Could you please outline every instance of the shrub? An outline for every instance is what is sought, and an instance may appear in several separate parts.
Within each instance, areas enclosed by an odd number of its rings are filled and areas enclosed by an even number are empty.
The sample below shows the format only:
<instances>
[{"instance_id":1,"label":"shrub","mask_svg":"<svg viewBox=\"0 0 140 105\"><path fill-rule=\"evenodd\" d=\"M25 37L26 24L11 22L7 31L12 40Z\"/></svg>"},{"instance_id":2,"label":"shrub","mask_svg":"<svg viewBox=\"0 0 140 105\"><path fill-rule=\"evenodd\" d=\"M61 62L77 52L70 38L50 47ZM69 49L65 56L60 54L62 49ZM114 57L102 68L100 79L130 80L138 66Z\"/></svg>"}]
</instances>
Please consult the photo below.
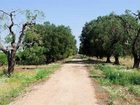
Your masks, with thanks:
<instances>
[{"instance_id":1,"label":"shrub","mask_svg":"<svg viewBox=\"0 0 140 105\"><path fill-rule=\"evenodd\" d=\"M0 53L0 62L3 64L7 64L7 59L6 55L1 52Z\"/></svg>"}]
</instances>

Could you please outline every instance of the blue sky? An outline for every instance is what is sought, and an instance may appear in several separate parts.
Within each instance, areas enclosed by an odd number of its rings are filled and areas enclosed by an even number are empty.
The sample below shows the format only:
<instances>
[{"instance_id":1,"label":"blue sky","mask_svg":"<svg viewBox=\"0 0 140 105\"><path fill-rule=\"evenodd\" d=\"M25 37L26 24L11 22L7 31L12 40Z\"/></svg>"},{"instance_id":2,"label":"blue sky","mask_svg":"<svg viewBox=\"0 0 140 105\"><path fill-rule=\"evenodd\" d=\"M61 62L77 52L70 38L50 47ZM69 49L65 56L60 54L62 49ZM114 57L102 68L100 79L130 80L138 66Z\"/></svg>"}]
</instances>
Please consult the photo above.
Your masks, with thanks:
<instances>
[{"instance_id":1,"label":"blue sky","mask_svg":"<svg viewBox=\"0 0 140 105\"><path fill-rule=\"evenodd\" d=\"M46 17L44 20L45 21L49 21L57 25L64 24L62 25L70 26L72 30L73 34L76 38L78 43L77 42L77 46L79 46L79 42L78 37L81 33L82 27L84 26L85 22L87 22L91 20L97 18L95 17L100 16L108 14L113 11L119 14L123 13L126 9L132 10L134 12L138 10L140 10L140 1L138 0L1 0L0 7L0 9L4 10L9 11L17 9L29 9L33 10L36 9L40 10L44 12Z\"/></svg>"}]
</instances>

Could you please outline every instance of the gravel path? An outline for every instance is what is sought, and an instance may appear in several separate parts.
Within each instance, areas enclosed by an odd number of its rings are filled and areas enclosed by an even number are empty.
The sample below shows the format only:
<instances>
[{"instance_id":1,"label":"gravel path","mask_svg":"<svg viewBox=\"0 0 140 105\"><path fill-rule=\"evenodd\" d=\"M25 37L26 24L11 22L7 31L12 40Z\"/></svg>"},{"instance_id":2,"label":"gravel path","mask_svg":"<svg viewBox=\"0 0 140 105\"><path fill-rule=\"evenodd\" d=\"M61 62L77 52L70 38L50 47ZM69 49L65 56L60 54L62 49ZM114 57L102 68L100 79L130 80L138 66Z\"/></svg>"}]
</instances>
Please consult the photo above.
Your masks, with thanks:
<instances>
[{"instance_id":1,"label":"gravel path","mask_svg":"<svg viewBox=\"0 0 140 105\"><path fill-rule=\"evenodd\" d=\"M10 104L11 105L97 105L97 101L95 95L95 91L90 78L89 77L88 72L86 68L84 63L82 63L82 60L78 59L73 59L73 61L62 65L61 70L56 71L49 79L42 83L32 87L32 91L27 93L22 97L16 98L18 99Z\"/></svg>"}]
</instances>

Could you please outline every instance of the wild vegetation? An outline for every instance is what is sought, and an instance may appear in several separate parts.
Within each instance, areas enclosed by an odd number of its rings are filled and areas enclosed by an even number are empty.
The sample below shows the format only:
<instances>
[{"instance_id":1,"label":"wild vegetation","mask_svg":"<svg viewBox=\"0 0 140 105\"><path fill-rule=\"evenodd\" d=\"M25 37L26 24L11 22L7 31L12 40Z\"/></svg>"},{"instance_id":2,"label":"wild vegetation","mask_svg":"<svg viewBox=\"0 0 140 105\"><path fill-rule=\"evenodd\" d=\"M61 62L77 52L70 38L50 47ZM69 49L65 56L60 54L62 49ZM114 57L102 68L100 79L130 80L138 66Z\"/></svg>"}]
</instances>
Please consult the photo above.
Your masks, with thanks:
<instances>
[{"instance_id":1,"label":"wild vegetation","mask_svg":"<svg viewBox=\"0 0 140 105\"><path fill-rule=\"evenodd\" d=\"M111 105L139 105L140 101L139 102L140 98L140 72L136 70L128 69L124 66L117 66L104 63L100 64L92 65L90 65L90 73L91 77L97 80L97 82L101 84L102 88L106 90L109 94L108 104Z\"/></svg>"},{"instance_id":2,"label":"wild vegetation","mask_svg":"<svg viewBox=\"0 0 140 105\"><path fill-rule=\"evenodd\" d=\"M140 19L140 12L138 11L134 13L128 10L126 10L124 14L118 15L114 13L104 16L100 16L93 20L89 22L87 22L83 28L80 38L81 44L80 42L80 46L79 53L84 55L85 57L88 56L89 65L91 78L94 78L97 82L97 83L101 84L102 88L106 90L109 95L108 104L111 105L139 105L140 103L140 88L140 74L139 70L140 56L140 24L139 25ZM111 64L114 59L113 65ZM106 60L103 59L106 58ZM97 59L94 58L96 57ZM133 64L133 69L132 67Z\"/></svg>"},{"instance_id":3,"label":"wild vegetation","mask_svg":"<svg viewBox=\"0 0 140 105\"><path fill-rule=\"evenodd\" d=\"M33 65L44 64L57 61L57 60L61 60L68 57L77 54L76 41L74 37L71 32L71 30L70 28L63 25L57 26L53 24L48 23L50 22L46 22L42 25L38 24L33 27L30 29L26 31L24 42L23 41L24 47L18 52L17 57L17 63L20 64L31 64ZM29 61L31 62L28 62Z\"/></svg>"},{"instance_id":4,"label":"wild vegetation","mask_svg":"<svg viewBox=\"0 0 140 105\"><path fill-rule=\"evenodd\" d=\"M32 12L29 10L21 11L19 10L10 12L6 12L2 10L0 10L0 33L1 35L5 34L0 39L0 93L0 105L6 105L15 97L22 93L26 90L25 88L33 84L33 83L37 82L46 78L60 67L59 63L52 64L48 64L50 63L67 58L76 54L77 53L76 42L75 38L72 34L70 27L62 25L57 26L48 22L44 22L43 24L39 23L37 23L37 21L43 18L44 14L40 11L36 10ZM19 64L16 66L15 68L15 64ZM8 68L6 68L6 65L8 65ZM13 73L15 69L15 73L13 75ZM21 66L21 65L25 65L26 66ZM32 68L33 65L34 68Z\"/></svg>"},{"instance_id":5,"label":"wild vegetation","mask_svg":"<svg viewBox=\"0 0 140 105\"><path fill-rule=\"evenodd\" d=\"M67 58L76 54L77 53L76 42L75 38L72 34L70 27L62 25L56 25L49 22L40 23L36 23L37 19L39 16L43 17L44 15L41 11L36 11L32 12L28 10L20 12L14 11L8 13L0 9L0 33L5 34L4 40L0 40L0 66L5 65L8 65L8 69L5 70L5 66L0 70L0 104L5 105L10 102L13 97L15 97L24 91L26 87L34 83L47 77L55 71L60 65L58 64L52 64L48 65L44 68L31 70L21 70L19 73L18 69L15 74L11 75L14 71L15 64L22 65L36 65L36 67L39 65L43 65L60 60ZM127 10L124 14L118 15L114 13L104 16L100 16L93 20L85 24L83 28L82 33L80 37L81 45L80 43L79 53L91 57L96 57L101 59L105 57L106 59L106 63L100 62L100 64L96 64L90 65L90 71L91 77L96 79L100 83L104 89L110 93L109 101L109 105L115 104L116 105L125 104L129 105L134 104L138 105L140 98L140 72L138 71L140 60L140 10L136 13ZM127 56L133 56L133 68L137 69L130 69L130 67L119 65L121 63L120 58ZM16 18L17 14L20 14L19 19L25 18L25 20L22 24L20 23L18 24L13 20L18 18ZM111 57L114 57L114 65L109 65L112 61ZM5 74L7 74L9 78L3 74L3 70ZM95 62L98 63L98 61Z\"/></svg>"},{"instance_id":6,"label":"wild vegetation","mask_svg":"<svg viewBox=\"0 0 140 105\"><path fill-rule=\"evenodd\" d=\"M44 64L56 61L62 59L66 58L77 53L76 42L75 38L74 37L71 32L70 28L63 25L57 26L48 22L46 22L43 24L37 24L37 21L43 18L45 14L40 11L36 10L32 12L33 11L28 10L22 11L19 10L10 12L6 12L2 10L0 10L0 30L1 34L4 34L0 41L0 50L5 54L7 61L6 61L5 62L5 58L1 58L1 63L6 64L6 62L7 62L8 67L5 73L10 77L14 70L14 67L16 63L21 64L36 64L34 65ZM3 55L0 56L4 57Z\"/></svg>"}]
</instances>

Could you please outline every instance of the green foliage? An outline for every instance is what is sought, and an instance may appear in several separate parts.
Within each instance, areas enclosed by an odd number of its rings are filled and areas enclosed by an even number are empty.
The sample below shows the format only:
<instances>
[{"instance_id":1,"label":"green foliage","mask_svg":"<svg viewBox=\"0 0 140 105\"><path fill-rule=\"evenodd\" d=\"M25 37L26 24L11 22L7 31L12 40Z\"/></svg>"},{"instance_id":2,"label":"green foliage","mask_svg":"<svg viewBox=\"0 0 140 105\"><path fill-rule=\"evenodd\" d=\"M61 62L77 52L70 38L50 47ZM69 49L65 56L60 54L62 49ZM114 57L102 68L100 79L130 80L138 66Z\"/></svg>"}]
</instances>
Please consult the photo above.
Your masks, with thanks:
<instances>
[{"instance_id":1,"label":"green foliage","mask_svg":"<svg viewBox=\"0 0 140 105\"><path fill-rule=\"evenodd\" d=\"M20 52L19 51L17 55L17 59L16 59L18 64L26 64L31 65L32 64L36 65L40 64L44 64L45 60L45 56L43 55L44 53L44 48L40 46L36 45L35 45L30 48L24 48L26 49Z\"/></svg>"},{"instance_id":2,"label":"green foliage","mask_svg":"<svg viewBox=\"0 0 140 105\"><path fill-rule=\"evenodd\" d=\"M128 92L129 91L134 94L138 96L140 96L140 86L136 85L132 85L134 86L129 86Z\"/></svg>"},{"instance_id":3,"label":"green foliage","mask_svg":"<svg viewBox=\"0 0 140 105\"><path fill-rule=\"evenodd\" d=\"M105 64L99 64L95 65L91 65L90 68L90 73L91 77L96 79L101 85L109 94L108 103L109 105L113 105L117 102L119 102L119 104L127 104L129 101L129 104L136 105L137 105L139 101L137 101L137 96L140 96L140 82L138 82L140 78L140 73L139 71L135 71L131 69L127 69L123 66L116 66Z\"/></svg>"},{"instance_id":4,"label":"green foliage","mask_svg":"<svg viewBox=\"0 0 140 105\"><path fill-rule=\"evenodd\" d=\"M20 52L19 53L20 56L19 56L21 64L41 64L48 63L63 59L76 54L77 53L76 42L75 38L74 37L71 32L71 29L68 27L62 25L58 26L53 25L55 24L50 24L49 22L45 22L44 25L36 25L29 30L27 30L25 39L24 40L24 45L25 45L22 51ZM29 61L31 62L28 62Z\"/></svg>"},{"instance_id":5,"label":"green foliage","mask_svg":"<svg viewBox=\"0 0 140 105\"><path fill-rule=\"evenodd\" d=\"M80 38L82 47L84 53L84 50L87 51L87 55L101 56L111 56L112 54L117 55L119 56L123 54L123 46L125 42L124 40L126 40L124 29L122 25L120 20L117 17L116 19L116 15L112 14L108 15L110 16L106 16L98 17L97 19L85 24L85 27L84 27ZM83 47L85 46L86 48ZM86 49L87 48L89 49Z\"/></svg>"},{"instance_id":6,"label":"green foliage","mask_svg":"<svg viewBox=\"0 0 140 105\"><path fill-rule=\"evenodd\" d=\"M0 53L0 62L3 64L7 64L7 59L6 55L1 52Z\"/></svg>"},{"instance_id":7,"label":"green foliage","mask_svg":"<svg viewBox=\"0 0 140 105\"><path fill-rule=\"evenodd\" d=\"M121 56L125 53L122 52L124 52L123 45L119 43L115 43L117 44L114 44L113 49L113 55L117 55Z\"/></svg>"},{"instance_id":8,"label":"green foliage","mask_svg":"<svg viewBox=\"0 0 140 105\"><path fill-rule=\"evenodd\" d=\"M59 65L53 64L55 65L51 64L54 66L49 66L48 70L40 69L39 69L36 71L37 73L35 77L37 81L38 80L39 80L49 76L49 74L53 73L56 68L58 68Z\"/></svg>"},{"instance_id":9,"label":"green foliage","mask_svg":"<svg viewBox=\"0 0 140 105\"><path fill-rule=\"evenodd\" d=\"M46 70L38 70L37 73L38 74L34 77L38 80L44 78L46 76L47 72Z\"/></svg>"},{"instance_id":10,"label":"green foliage","mask_svg":"<svg viewBox=\"0 0 140 105\"><path fill-rule=\"evenodd\" d=\"M13 39L12 36L12 34L11 36L10 34L6 36L5 39L6 44L7 43L11 43Z\"/></svg>"},{"instance_id":11,"label":"green foliage","mask_svg":"<svg viewBox=\"0 0 140 105\"><path fill-rule=\"evenodd\" d=\"M69 56L74 55L76 52L76 42L74 38L71 33L71 29L70 31L69 27L61 26L56 27L55 25L55 27L52 25L49 26L52 31L52 33L47 33L49 34L44 35L44 39L47 39L44 41L44 45L47 49L46 50L46 54L47 62L55 61L58 60L66 58Z\"/></svg>"},{"instance_id":12,"label":"green foliage","mask_svg":"<svg viewBox=\"0 0 140 105\"><path fill-rule=\"evenodd\" d=\"M140 73L137 71L129 71L121 69L119 70L115 68L107 66L100 64L96 66L98 67L97 68L103 71L104 74L106 79L111 80L109 81L113 83L113 84L128 85L130 84L135 85L140 85Z\"/></svg>"},{"instance_id":13,"label":"green foliage","mask_svg":"<svg viewBox=\"0 0 140 105\"><path fill-rule=\"evenodd\" d=\"M119 64L119 59L117 59L121 56L129 55L133 55L137 60L137 61L139 65L140 46L140 32L139 19L131 13L129 12L131 11L127 11L125 14L119 15L112 13L110 15L102 16L97 17L97 19L95 19L85 24L85 25L83 28L80 38L81 43L80 46L79 52L80 54L84 54L88 56L95 56L98 58L106 57L109 58L112 56L116 57L115 58L115 64Z\"/></svg>"}]
</instances>

